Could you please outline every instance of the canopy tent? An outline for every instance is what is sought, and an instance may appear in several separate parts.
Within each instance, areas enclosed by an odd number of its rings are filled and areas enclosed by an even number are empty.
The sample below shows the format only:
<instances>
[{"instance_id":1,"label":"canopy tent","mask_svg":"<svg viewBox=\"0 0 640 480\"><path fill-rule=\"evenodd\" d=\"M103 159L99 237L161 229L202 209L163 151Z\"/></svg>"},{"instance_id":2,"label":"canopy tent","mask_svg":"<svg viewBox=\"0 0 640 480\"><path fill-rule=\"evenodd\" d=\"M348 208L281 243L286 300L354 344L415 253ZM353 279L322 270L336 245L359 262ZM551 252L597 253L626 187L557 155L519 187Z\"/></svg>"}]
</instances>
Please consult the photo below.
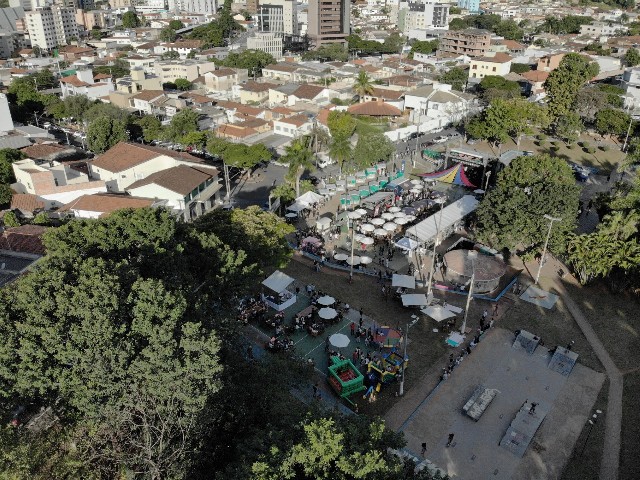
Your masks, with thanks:
<instances>
[{"instance_id":1,"label":"canopy tent","mask_svg":"<svg viewBox=\"0 0 640 480\"><path fill-rule=\"evenodd\" d=\"M440 211L406 230L406 235L414 238L421 242L428 242L434 240L437 234L438 230L443 231L452 226L457 222L461 220L471 213L477 208L479 202L474 196L466 195L460 199L445 207Z\"/></svg>"},{"instance_id":2,"label":"canopy tent","mask_svg":"<svg viewBox=\"0 0 640 480\"><path fill-rule=\"evenodd\" d=\"M415 287L415 277L407 275L393 274L392 279L392 287L400 287L414 289Z\"/></svg>"},{"instance_id":3,"label":"canopy tent","mask_svg":"<svg viewBox=\"0 0 640 480\"><path fill-rule=\"evenodd\" d=\"M418 247L418 242L409 238L405 237L403 237L394 244L399 248L412 251Z\"/></svg>"},{"instance_id":4,"label":"canopy tent","mask_svg":"<svg viewBox=\"0 0 640 480\"><path fill-rule=\"evenodd\" d=\"M284 291L294 280L294 279L285 274L281 271L277 270L261 283L265 286L276 293L280 293Z\"/></svg>"},{"instance_id":5,"label":"canopy tent","mask_svg":"<svg viewBox=\"0 0 640 480\"><path fill-rule=\"evenodd\" d=\"M455 314L449 310L439 305L431 305L433 306L428 306L421 309L421 312L435 320L436 322L440 322L447 319L455 316Z\"/></svg>"},{"instance_id":6,"label":"canopy tent","mask_svg":"<svg viewBox=\"0 0 640 480\"><path fill-rule=\"evenodd\" d=\"M324 197L321 195L311 191L308 191L295 199L295 203L309 206L315 203L324 201Z\"/></svg>"},{"instance_id":7,"label":"canopy tent","mask_svg":"<svg viewBox=\"0 0 640 480\"><path fill-rule=\"evenodd\" d=\"M364 207L372 209L379 203L384 201L391 200L394 198L393 192L377 192L363 200L362 204Z\"/></svg>"},{"instance_id":8,"label":"canopy tent","mask_svg":"<svg viewBox=\"0 0 640 480\"><path fill-rule=\"evenodd\" d=\"M476 186L471 183L467 177L462 166L459 162L458 164L439 172L420 174L421 177L428 178L451 184L459 185L471 188L476 188Z\"/></svg>"},{"instance_id":9,"label":"canopy tent","mask_svg":"<svg viewBox=\"0 0 640 480\"><path fill-rule=\"evenodd\" d=\"M291 205L286 209L295 212L299 212L305 209L308 209L308 206L306 205L301 204L297 203L295 203Z\"/></svg>"},{"instance_id":10,"label":"canopy tent","mask_svg":"<svg viewBox=\"0 0 640 480\"><path fill-rule=\"evenodd\" d=\"M406 189L406 190L410 189L412 185L410 179L405 177L400 177L390 182L386 186L387 188L400 189Z\"/></svg>"},{"instance_id":11,"label":"canopy tent","mask_svg":"<svg viewBox=\"0 0 640 480\"><path fill-rule=\"evenodd\" d=\"M425 294L406 294L402 296L403 306L424 306L428 305L428 301Z\"/></svg>"}]
</instances>

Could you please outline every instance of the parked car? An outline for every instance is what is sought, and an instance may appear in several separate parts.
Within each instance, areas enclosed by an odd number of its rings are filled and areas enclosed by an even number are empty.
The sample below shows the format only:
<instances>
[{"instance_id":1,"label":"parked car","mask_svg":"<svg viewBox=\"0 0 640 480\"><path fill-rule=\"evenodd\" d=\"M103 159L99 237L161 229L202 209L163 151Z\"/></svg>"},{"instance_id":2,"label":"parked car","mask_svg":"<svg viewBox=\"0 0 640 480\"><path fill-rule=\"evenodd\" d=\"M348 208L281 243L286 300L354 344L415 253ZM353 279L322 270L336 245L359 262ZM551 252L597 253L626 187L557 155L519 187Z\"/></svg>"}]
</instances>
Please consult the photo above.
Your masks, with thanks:
<instances>
[{"instance_id":1,"label":"parked car","mask_svg":"<svg viewBox=\"0 0 640 480\"><path fill-rule=\"evenodd\" d=\"M437 144L439 143L443 143L447 141L448 139L448 137L446 136L439 136L435 138L434 137L433 142Z\"/></svg>"}]
</instances>

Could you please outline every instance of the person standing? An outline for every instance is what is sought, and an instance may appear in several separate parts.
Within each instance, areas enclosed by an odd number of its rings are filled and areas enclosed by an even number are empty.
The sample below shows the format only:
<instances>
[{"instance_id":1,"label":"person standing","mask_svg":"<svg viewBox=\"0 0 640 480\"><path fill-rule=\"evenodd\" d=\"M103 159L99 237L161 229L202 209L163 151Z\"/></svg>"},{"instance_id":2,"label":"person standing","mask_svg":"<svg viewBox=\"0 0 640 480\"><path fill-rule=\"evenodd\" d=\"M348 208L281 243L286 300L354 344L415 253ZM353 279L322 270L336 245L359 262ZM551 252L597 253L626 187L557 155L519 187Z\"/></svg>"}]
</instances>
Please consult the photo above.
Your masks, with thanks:
<instances>
[{"instance_id":1,"label":"person standing","mask_svg":"<svg viewBox=\"0 0 640 480\"><path fill-rule=\"evenodd\" d=\"M351 336L355 336L355 322L352 321L350 325L350 328Z\"/></svg>"},{"instance_id":2,"label":"person standing","mask_svg":"<svg viewBox=\"0 0 640 480\"><path fill-rule=\"evenodd\" d=\"M450 447L452 444L454 437L454 433L450 433L448 436L448 441L446 445L446 447Z\"/></svg>"},{"instance_id":3,"label":"person standing","mask_svg":"<svg viewBox=\"0 0 640 480\"><path fill-rule=\"evenodd\" d=\"M427 446L426 442L423 442L421 445L422 449L421 450L421 455L424 456L426 452L427 448Z\"/></svg>"}]
</instances>

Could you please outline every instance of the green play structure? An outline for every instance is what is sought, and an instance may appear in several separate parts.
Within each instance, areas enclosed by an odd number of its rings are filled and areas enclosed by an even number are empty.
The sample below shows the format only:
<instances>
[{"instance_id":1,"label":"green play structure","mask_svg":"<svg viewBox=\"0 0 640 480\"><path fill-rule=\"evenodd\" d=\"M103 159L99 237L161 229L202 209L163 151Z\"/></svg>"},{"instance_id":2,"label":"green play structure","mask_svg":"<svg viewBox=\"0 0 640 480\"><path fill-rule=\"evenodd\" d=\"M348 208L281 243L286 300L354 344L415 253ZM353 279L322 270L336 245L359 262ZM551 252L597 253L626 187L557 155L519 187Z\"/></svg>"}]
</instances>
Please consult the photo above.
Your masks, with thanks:
<instances>
[{"instance_id":1,"label":"green play structure","mask_svg":"<svg viewBox=\"0 0 640 480\"><path fill-rule=\"evenodd\" d=\"M353 394L365 390L364 382L364 377L353 364L349 359L342 360L336 356L331 356L332 365L328 369L329 373L328 378L328 382L340 397L349 401L348 397Z\"/></svg>"}]
</instances>

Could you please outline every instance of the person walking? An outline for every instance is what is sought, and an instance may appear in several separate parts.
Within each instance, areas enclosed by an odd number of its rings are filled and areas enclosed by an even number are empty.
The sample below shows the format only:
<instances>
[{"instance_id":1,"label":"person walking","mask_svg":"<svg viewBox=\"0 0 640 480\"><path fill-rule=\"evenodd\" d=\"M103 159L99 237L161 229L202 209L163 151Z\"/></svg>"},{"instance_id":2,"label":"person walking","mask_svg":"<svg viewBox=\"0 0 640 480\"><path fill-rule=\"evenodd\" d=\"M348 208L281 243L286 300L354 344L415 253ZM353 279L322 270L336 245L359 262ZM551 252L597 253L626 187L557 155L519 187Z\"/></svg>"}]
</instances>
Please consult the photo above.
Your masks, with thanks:
<instances>
[{"instance_id":1,"label":"person walking","mask_svg":"<svg viewBox=\"0 0 640 480\"><path fill-rule=\"evenodd\" d=\"M450 433L448 436L448 441L446 445L446 447L450 447L452 444L454 437L454 433Z\"/></svg>"},{"instance_id":2,"label":"person walking","mask_svg":"<svg viewBox=\"0 0 640 480\"><path fill-rule=\"evenodd\" d=\"M351 322L350 327L351 336L355 336L355 322Z\"/></svg>"},{"instance_id":3,"label":"person walking","mask_svg":"<svg viewBox=\"0 0 640 480\"><path fill-rule=\"evenodd\" d=\"M423 442L421 445L422 449L421 450L421 455L424 456L426 452L427 448L427 446L426 442Z\"/></svg>"}]
</instances>

